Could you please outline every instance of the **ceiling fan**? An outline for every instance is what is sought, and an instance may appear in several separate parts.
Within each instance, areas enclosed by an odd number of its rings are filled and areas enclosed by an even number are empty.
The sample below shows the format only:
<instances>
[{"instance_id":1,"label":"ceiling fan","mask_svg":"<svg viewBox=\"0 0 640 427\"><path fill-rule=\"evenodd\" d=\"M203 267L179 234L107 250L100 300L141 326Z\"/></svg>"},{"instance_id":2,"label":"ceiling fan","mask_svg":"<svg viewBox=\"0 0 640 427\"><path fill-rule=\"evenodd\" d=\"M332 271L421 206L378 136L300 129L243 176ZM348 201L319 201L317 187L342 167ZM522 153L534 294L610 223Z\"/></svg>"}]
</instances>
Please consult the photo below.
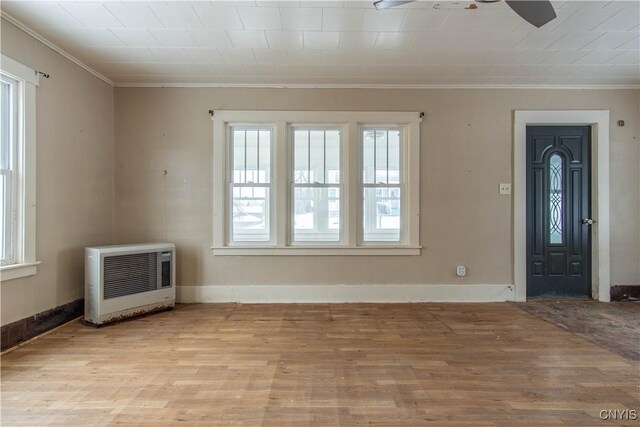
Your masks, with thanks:
<instances>
[{"instance_id":1,"label":"ceiling fan","mask_svg":"<svg viewBox=\"0 0 640 427\"><path fill-rule=\"evenodd\" d=\"M553 7L550 1L542 0L504 0L510 8L525 20L531 24L539 28L557 17ZM385 9L417 1L415 0L378 0L373 3L376 9ZM492 3L500 0L474 0L480 3Z\"/></svg>"}]
</instances>

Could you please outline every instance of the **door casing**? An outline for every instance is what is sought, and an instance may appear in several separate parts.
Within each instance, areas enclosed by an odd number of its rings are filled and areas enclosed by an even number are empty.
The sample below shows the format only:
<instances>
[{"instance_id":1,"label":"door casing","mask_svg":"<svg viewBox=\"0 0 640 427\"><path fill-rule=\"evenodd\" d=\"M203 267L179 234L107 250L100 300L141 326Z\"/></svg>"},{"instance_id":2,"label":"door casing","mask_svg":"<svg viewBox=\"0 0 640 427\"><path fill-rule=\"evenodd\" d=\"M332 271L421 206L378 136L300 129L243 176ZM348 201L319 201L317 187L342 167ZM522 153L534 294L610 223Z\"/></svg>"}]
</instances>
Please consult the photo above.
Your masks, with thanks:
<instances>
[{"instance_id":1,"label":"door casing","mask_svg":"<svg viewBox=\"0 0 640 427\"><path fill-rule=\"evenodd\" d=\"M559 295L591 296L591 225L582 224L582 219L591 217L591 126L527 126L527 236L528 244L527 267L527 297ZM563 224L562 241L552 244L549 240L550 208L548 192L551 184L550 171L550 159L555 156L560 159L560 179L562 190L561 224ZM556 260L564 259L559 265L551 261L554 256ZM534 265L543 271L534 272ZM579 268L579 275L572 269Z\"/></svg>"},{"instance_id":2,"label":"door casing","mask_svg":"<svg viewBox=\"0 0 640 427\"><path fill-rule=\"evenodd\" d=\"M610 273L609 176L609 110L515 110L514 114L513 181L513 226L514 280L516 301L526 301L526 219L526 126L531 125L569 125L591 125L592 160L591 165L591 177L592 217L597 220L592 229L592 297L597 300L610 301Z\"/></svg>"}]
</instances>

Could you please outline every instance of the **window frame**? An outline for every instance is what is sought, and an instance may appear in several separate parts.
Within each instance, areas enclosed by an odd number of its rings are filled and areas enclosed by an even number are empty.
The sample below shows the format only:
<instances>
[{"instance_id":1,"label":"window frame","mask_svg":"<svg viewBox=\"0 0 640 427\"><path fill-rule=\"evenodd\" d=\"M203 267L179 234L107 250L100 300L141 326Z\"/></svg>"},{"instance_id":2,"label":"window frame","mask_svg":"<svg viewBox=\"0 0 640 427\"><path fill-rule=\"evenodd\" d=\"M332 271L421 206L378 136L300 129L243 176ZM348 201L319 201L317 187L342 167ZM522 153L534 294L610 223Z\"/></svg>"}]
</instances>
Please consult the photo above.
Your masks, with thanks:
<instances>
[{"instance_id":1,"label":"window frame","mask_svg":"<svg viewBox=\"0 0 640 427\"><path fill-rule=\"evenodd\" d=\"M331 124L305 123L287 123L287 155L288 161L287 168L288 202L288 210L289 226L287 238L287 246L294 247L316 246L321 247L333 246L346 247L345 226L344 228L345 214L344 204L345 176L344 160L346 156L346 147L344 135L346 130L344 123ZM315 184L310 183L306 185L294 183L295 155L295 130L321 130L325 131L330 130L338 130L340 133L340 182L337 184ZM338 187L340 194L340 228L338 241L295 241L295 211L294 194L296 186L300 187L321 188L325 188Z\"/></svg>"},{"instance_id":2,"label":"window frame","mask_svg":"<svg viewBox=\"0 0 640 427\"><path fill-rule=\"evenodd\" d=\"M15 264L17 260L18 238L18 223L20 198L18 168L20 149L19 139L20 123L19 113L20 109L20 93L19 82L3 73L0 73L0 83L9 85L9 118L8 122L9 128L8 154L9 160L9 166L7 170L7 177L10 181L8 188L10 206L8 218L8 228L10 237L5 241L0 242L2 246L7 246L11 256L5 260L0 259L0 267L3 267ZM4 227L7 224L2 224L0 227Z\"/></svg>"},{"instance_id":3,"label":"window frame","mask_svg":"<svg viewBox=\"0 0 640 427\"><path fill-rule=\"evenodd\" d=\"M5 77L15 82L14 93L16 97L14 104L16 110L13 118L14 124L13 152L12 159L15 168L13 172L14 178L12 195L15 205L13 212L12 252L13 256L12 262L5 265L0 266L0 278L2 282L36 274L36 246L36 88L39 84L39 78L36 71L2 54L2 60L0 64L0 73Z\"/></svg>"},{"instance_id":4,"label":"window frame","mask_svg":"<svg viewBox=\"0 0 640 427\"><path fill-rule=\"evenodd\" d=\"M267 255L417 255L421 253L419 224L420 186L420 125L423 114L415 112L311 111L253 111L220 110L212 112L213 130L213 255L233 256L242 255L256 256ZM341 242L293 242L293 144L293 129L304 128L341 129ZM229 129L240 124L254 127L273 126L271 160L273 193L271 197L272 242L266 245L259 242L230 243L228 178L230 148ZM363 234L363 205L364 190L362 172L362 131L373 127L386 129L401 128L402 162L402 187L401 240L397 242L365 242L360 238Z\"/></svg>"},{"instance_id":5,"label":"window frame","mask_svg":"<svg viewBox=\"0 0 640 427\"><path fill-rule=\"evenodd\" d=\"M401 245L406 244L408 237L408 220L407 209L408 205L407 200L409 196L402 196L407 188L407 181L409 178L406 174L408 160L407 156L408 150L408 133L406 127L398 124L380 125L374 125L362 124L359 130L359 149L358 153L359 157L359 185L362 190L362 197L359 198L358 209L358 218L363 222L358 228L358 246L383 245L393 244L393 241L373 240L365 240L364 207L364 192L366 188L383 188L400 187L401 196L400 201L400 207L401 211L400 220L400 228L399 233L400 237L396 244ZM400 171L400 182L397 184L392 184L364 183L363 175L364 165L364 142L363 137L366 130L383 130L387 131L392 130L399 130L400 136L400 154L400 163L399 167Z\"/></svg>"},{"instance_id":6,"label":"window frame","mask_svg":"<svg viewBox=\"0 0 640 427\"><path fill-rule=\"evenodd\" d=\"M270 138L270 171L269 184L261 183L255 183L254 187L259 186L263 186L269 189L269 208L268 212L269 218L269 229L270 239L266 241L232 241L233 225L233 217L227 213L233 210L232 204L233 196L232 190L234 186L241 187L245 186L248 187L247 183L233 183L234 161L234 150L230 143L227 144L227 169L226 178L227 186L226 201L227 211L226 240L229 247L249 247L260 246L269 247L273 245L275 240L274 235L274 220L275 216L273 198L274 200L274 169L273 165L275 128L273 124L266 124L260 123L259 125L247 123L229 123L226 130L227 143L232 141L231 137L232 133L235 129L251 130L269 130L271 135Z\"/></svg>"}]
</instances>

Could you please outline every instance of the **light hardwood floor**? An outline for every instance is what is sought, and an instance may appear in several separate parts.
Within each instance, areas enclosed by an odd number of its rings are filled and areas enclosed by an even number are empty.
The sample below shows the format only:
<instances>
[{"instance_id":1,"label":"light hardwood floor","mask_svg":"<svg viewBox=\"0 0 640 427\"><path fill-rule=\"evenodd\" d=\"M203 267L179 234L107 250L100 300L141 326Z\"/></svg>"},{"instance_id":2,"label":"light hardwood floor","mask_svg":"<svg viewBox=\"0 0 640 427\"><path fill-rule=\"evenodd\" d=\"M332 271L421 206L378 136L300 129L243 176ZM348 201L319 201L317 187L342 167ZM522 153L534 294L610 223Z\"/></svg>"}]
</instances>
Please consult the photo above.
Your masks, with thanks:
<instances>
[{"instance_id":1,"label":"light hardwood floor","mask_svg":"<svg viewBox=\"0 0 640 427\"><path fill-rule=\"evenodd\" d=\"M350 425L453 425L457 426L572 425L612 425L598 419L602 409L640 409L639 366L635 363L507 303L488 304L457 304L179 305L176 310L97 329L73 322L2 357L2 425L183 425L257 426Z\"/></svg>"}]
</instances>

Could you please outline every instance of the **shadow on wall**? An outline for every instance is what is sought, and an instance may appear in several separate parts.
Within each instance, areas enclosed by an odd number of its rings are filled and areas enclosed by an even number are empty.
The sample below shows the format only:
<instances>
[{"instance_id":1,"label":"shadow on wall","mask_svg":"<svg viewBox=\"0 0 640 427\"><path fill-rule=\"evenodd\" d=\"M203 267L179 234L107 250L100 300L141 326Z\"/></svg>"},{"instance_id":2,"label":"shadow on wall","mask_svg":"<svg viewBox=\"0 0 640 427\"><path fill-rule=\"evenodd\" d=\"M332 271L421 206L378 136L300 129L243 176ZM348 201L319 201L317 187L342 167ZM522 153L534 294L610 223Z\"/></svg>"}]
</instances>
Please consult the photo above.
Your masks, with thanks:
<instances>
[{"instance_id":1,"label":"shadow on wall","mask_svg":"<svg viewBox=\"0 0 640 427\"><path fill-rule=\"evenodd\" d=\"M204 279L203 269L204 265L201 258L206 255L207 248L186 245L176 244L176 285L190 285L192 286L202 282Z\"/></svg>"},{"instance_id":2,"label":"shadow on wall","mask_svg":"<svg viewBox=\"0 0 640 427\"><path fill-rule=\"evenodd\" d=\"M56 257L56 281L57 287L55 291L55 306L80 298L84 298L84 247L74 247L58 250Z\"/></svg>"}]
</instances>

